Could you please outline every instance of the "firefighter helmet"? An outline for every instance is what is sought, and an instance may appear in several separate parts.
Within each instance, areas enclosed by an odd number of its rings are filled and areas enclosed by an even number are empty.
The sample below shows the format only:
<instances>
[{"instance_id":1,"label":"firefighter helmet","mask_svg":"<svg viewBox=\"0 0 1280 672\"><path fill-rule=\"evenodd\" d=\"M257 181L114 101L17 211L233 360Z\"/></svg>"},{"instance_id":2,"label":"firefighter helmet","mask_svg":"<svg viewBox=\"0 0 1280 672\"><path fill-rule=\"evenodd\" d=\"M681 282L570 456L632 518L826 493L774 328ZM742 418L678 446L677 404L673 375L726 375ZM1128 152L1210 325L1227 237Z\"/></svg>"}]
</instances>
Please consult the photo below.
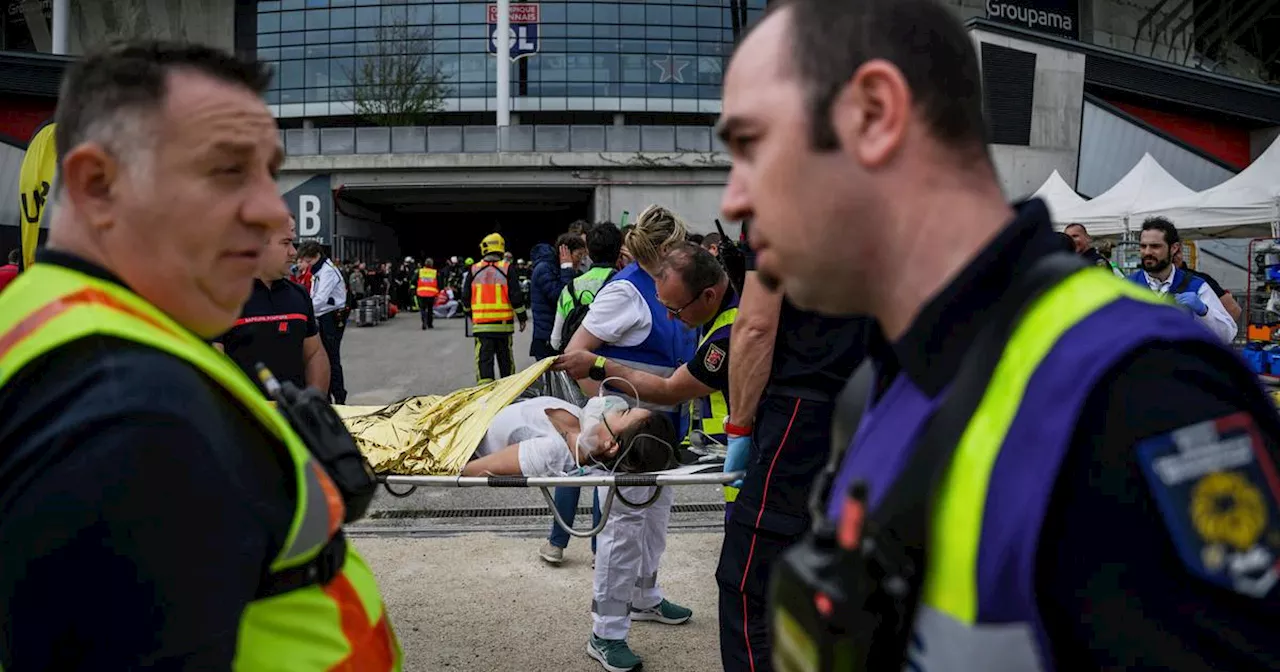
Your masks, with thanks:
<instances>
[{"instance_id":1,"label":"firefighter helmet","mask_svg":"<svg viewBox=\"0 0 1280 672\"><path fill-rule=\"evenodd\" d=\"M481 242L480 247L482 255L487 255L493 253L505 253L505 242L503 237L496 232L485 237Z\"/></svg>"}]
</instances>

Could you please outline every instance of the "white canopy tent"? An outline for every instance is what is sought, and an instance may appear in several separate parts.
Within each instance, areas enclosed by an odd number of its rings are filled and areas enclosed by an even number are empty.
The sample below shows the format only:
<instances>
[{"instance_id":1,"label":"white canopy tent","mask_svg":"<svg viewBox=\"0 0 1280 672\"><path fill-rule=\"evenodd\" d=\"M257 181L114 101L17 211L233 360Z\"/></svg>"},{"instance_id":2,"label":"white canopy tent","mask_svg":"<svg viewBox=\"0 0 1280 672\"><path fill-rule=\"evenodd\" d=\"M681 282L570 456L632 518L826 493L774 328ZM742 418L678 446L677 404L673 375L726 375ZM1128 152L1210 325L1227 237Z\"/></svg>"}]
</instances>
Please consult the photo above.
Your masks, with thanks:
<instances>
[{"instance_id":1,"label":"white canopy tent","mask_svg":"<svg viewBox=\"0 0 1280 672\"><path fill-rule=\"evenodd\" d=\"M1063 179L1058 171L1054 170L1047 180L1029 198L1040 198L1046 203L1052 219L1060 229L1063 225L1058 214L1067 210L1078 207L1087 202Z\"/></svg>"},{"instance_id":2,"label":"white canopy tent","mask_svg":"<svg viewBox=\"0 0 1280 672\"><path fill-rule=\"evenodd\" d=\"M1170 199L1136 211L1133 216L1139 221L1147 217L1160 216L1168 218L1181 231L1192 231L1203 236L1274 236L1272 225L1280 225L1280 138L1251 164L1237 175L1223 183L1204 191Z\"/></svg>"},{"instance_id":3,"label":"white canopy tent","mask_svg":"<svg viewBox=\"0 0 1280 672\"><path fill-rule=\"evenodd\" d=\"M1134 213L1147 211L1176 199L1195 195L1194 191L1184 185L1162 168L1148 152L1129 173L1106 192L1078 206L1067 208L1055 216L1054 220L1063 225L1077 223L1085 225L1092 236L1115 234L1138 228L1142 219Z\"/></svg>"}]
</instances>

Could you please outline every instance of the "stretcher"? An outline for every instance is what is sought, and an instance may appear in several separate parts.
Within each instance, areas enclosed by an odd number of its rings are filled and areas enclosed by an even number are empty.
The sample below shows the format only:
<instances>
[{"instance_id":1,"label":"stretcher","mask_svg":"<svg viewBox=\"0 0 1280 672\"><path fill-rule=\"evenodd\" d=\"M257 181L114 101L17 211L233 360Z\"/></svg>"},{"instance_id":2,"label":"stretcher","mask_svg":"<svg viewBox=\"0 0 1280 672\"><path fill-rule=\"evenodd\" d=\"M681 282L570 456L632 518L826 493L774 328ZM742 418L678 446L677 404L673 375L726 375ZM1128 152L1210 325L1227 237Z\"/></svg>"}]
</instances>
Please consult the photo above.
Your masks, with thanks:
<instances>
[{"instance_id":1,"label":"stretcher","mask_svg":"<svg viewBox=\"0 0 1280 672\"><path fill-rule=\"evenodd\" d=\"M643 508L655 502L663 487L690 485L726 485L743 477L743 472L723 473L723 454L714 450L702 455L685 455L691 463L657 473L609 473L593 470L577 475L549 476L460 476L463 466L470 460L496 414L511 403L528 397L550 395L582 407L586 400L576 383L565 374L549 371L554 358L547 358L512 376L447 394L412 397L386 406L334 406L387 491L397 497L408 497L417 487L447 487L540 488L557 521L572 536L591 537L602 531L615 497L634 508ZM556 512L551 487L603 487L608 489L601 506L601 522L588 530L572 529ZM643 502L629 502L618 489L631 486L655 487L652 497Z\"/></svg>"}]
</instances>

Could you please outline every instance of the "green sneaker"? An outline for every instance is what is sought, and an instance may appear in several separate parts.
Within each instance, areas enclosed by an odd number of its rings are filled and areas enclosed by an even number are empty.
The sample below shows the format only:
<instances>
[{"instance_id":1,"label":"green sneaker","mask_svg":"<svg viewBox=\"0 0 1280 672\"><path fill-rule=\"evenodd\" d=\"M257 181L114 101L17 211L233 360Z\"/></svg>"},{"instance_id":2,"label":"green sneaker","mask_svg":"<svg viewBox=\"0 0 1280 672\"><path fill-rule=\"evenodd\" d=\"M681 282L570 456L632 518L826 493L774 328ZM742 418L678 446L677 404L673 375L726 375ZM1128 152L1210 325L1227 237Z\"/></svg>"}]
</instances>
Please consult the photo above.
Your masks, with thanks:
<instances>
[{"instance_id":1,"label":"green sneaker","mask_svg":"<svg viewBox=\"0 0 1280 672\"><path fill-rule=\"evenodd\" d=\"M633 621L654 621L671 625L678 625L686 622L692 617L692 610L663 599L658 605L645 609L631 608L630 616Z\"/></svg>"},{"instance_id":2,"label":"green sneaker","mask_svg":"<svg viewBox=\"0 0 1280 672\"><path fill-rule=\"evenodd\" d=\"M587 646L587 654L601 664L606 671L613 672L627 672L641 668L642 660L631 651L625 639L616 640L599 638L592 633Z\"/></svg>"}]
</instances>

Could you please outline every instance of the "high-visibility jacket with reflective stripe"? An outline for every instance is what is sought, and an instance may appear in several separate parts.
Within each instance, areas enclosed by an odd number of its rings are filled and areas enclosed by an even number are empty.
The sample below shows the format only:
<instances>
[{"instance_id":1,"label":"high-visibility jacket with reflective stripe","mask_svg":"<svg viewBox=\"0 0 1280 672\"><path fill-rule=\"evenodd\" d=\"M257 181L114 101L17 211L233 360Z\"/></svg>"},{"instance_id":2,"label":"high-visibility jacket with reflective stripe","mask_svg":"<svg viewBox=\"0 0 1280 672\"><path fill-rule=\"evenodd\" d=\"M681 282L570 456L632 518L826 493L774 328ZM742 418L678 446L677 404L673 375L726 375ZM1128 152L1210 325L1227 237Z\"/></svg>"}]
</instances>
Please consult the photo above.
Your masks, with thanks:
<instances>
[{"instance_id":1,"label":"high-visibility jacket with reflective stripe","mask_svg":"<svg viewBox=\"0 0 1280 672\"><path fill-rule=\"evenodd\" d=\"M121 286L55 265L37 263L12 284L0 299L0 387L33 360L80 339L93 336L106 336L132 341L172 355L198 369L232 396L292 458L297 499L294 515L283 546L268 567L273 573L302 565L314 559L339 530L345 513L338 489L289 424L231 359L220 353L139 296ZM312 585L248 603L241 618L234 670L401 670L401 653L370 569L347 541L343 570L326 585Z\"/></svg>"},{"instance_id":2,"label":"high-visibility jacket with reflective stripe","mask_svg":"<svg viewBox=\"0 0 1280 672\"><path fill-rule=\"evenodd\" d=\"M493 262L482 260L471 267L471 314L474 333L486 332L513 333L515 313L510 299L508 273L509 264L505 261Z\"/></svg>"},{"instance_id":3,"label":"high-visibility jacket with reflective stripe","mask_svg":"<svg viewBox=\"0 0 1280 672\"><path fill-rule=\"evenodd\" d=\"M696 428L706 437L727 446L727 437L724 422L730 411L729 401L725 390L717 390L708 396L693 400L690 404L690 416L697 419L696 425L691 422L690 437ZM709 341L727 339L738 314L739 299L735 292L726 304L724 309L714 317L712 321L702 329L702 336L698 344L699 350ZM726 503L736 501L738 489L726 484L723 488Z\"/></svg>"},{"instance_id":4,"label":"high-visibility jacket with reflective stripe","mask_svg":"<svg viewBox=\"0 0 1280 672\"><path fill-rule=\"evenodd\" d=\"M417 296L430 298L436 296L439 292L437 281L437 271L432 268L421 268L418 272L418 277L416 289Z\"/></svg>"},{"instance_id":5,"label":"high-visibility jacket with reflective stripe","mask_svg":"<svg viewBox=\"0 0 1280 672\"><path fill-rule=\"evenodd\" d=\"M1212 334L1167 301L1098 267L1088 267L1069 276L1029 305L1018 322L978 406L958 440L948 472L937 491L922 595L907 668L985 672L1048 670L1052 667L1048 635L1041 620L1035 592L1035 561L1038 538L1061 463L1074 437L1081 407L1097 384L1115 364L1143 345L1157 341L1196 342L1223 347ZM870 509L878 507L910 455L925 423L945 398L946 392L931 398L900 374L867 410L834 482L827 515L839 519L845 494L857 479L868 483Z\"/></svg>"}]
</instances>

